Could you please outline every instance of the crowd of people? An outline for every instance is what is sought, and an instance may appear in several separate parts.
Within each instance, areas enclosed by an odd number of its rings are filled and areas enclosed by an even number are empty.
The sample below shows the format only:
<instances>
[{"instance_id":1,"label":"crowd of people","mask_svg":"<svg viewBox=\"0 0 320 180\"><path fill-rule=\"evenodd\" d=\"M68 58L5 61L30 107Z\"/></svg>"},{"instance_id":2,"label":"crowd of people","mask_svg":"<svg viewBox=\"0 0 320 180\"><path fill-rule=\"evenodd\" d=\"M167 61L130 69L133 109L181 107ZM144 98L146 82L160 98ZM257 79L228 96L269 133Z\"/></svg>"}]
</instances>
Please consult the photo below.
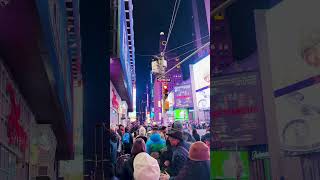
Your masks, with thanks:
<instances>
[{"instance_id":1,"label":"crowd of people","mask_svg":"<svg viewBox=\"0 0 320 180\"><path fill-rule=\"evenodd\" d=\"M198 133L196 128L186 128L181 122L177 121L170 126L153 126L151 130L147 127L140 125L125 127L122 125L111 127L111 159L114 169L114 179L127 180L177 180L181 179L186 180L199 179L210 180L210 128L207 126L206 134L201 137Z\"/></svg>"}]
</instances>

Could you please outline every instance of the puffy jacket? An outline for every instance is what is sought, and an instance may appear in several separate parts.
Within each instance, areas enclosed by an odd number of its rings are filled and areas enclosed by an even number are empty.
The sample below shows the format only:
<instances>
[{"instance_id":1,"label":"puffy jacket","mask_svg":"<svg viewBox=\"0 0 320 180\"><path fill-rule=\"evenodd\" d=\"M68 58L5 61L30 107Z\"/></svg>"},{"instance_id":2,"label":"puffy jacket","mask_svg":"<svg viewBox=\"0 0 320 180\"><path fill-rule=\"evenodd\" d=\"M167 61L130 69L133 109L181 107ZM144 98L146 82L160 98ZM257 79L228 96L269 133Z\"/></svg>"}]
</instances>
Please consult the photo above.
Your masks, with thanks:
<instances>
[{"instance_id":1,"label":"puffy jacket","mask_svg":"<svg viewBox=\"0 0 320 180\"><path fill-rule=\"evenodd\" d=\"M151 135L149 140L147 141L146 146L146 150L148 154L151 154L153 152L159 152L164 148L166 147L166 142L165 140L161 138L160 134L156 133L152 135Z\"/></svg>"},{"instance_id":2,"label":"puffy jacket","mask_svg":"<svg viewBox=\"0 0 320 180\"><path fill-rule=\"evenodd\" d=\"M210 180L210 161L198 161L188 160L183 167L179 172L177 176L170 177L170 180L192 180L197 179L206 180Z\"/></svg>"}]
</instances>

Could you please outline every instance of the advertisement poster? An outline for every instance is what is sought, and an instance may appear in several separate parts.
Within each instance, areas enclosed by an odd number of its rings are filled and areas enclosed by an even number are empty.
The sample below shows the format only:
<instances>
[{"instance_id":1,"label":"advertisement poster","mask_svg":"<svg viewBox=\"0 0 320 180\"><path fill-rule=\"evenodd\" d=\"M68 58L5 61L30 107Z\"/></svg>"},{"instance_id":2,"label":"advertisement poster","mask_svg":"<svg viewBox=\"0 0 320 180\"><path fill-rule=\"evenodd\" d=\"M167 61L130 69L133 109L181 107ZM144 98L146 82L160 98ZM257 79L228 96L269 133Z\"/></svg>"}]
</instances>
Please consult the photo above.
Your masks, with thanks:
<instances>
[{"instance_id":1,"label":"advertisement poster","mask_svg":"<svg viewBox=\"0 0 320 180\"><path fill-rule=\"evenodd\" d=\"M317 135L320 128L320 95L319 97L320 88L320 24L316 23L320 14L319 8L320 2L313 0L307 3L300 1L295 0L291 1L284 1L279 5L266 12L266 19L268 30L268 38L271 76L275 100L276 115L281 145L286 154L291 155L303 154L318 151L320 151L320 137ZM301 14L296 12L297 6L301 10L309 9Z\"/></svg>"},{"instance_id":2,"label":"advertisement poster","mask_svg":"<svg viewBox=\"0 0 320 180\"><path fill-rule=\"evenodd\" d=\"M174 100L175 98L174 107L177 108L188 108L193 107L192 92L191 84L188 84L184 85L176 86L174 89Z\"/></svg>"},{"instance_id":3,"label":"advertisement poster","mask_svg":"<svg viewBox=\"0 0 320 180\"><path fill-rule=\"evenodd\" d=\"M250 176L249 167L249 156L248 152L242 151L237 152L227 151L211 151L210 155L211 157L211 180L239 180L237 179L245 180L249 180L249 174Z\"/></svg>"},{"instance_id":4,"label":"advertisement poster","mask_svg":"<svg viewBox=\"0 0 320 180\"><path fill-rule=\"evenodd\" d=\"M199 91L196 92L196 97L197 105L199 110L210 110L210 89L209 87L203 90Z\"/></svg>"},{"instance_id":5,"label":"advertisement poster","mask_svg":"<svg viewBox=\"0 0 320 180\"><path fill-rule=\"evenodd\" d=\"M244 73L231 75L220 77L216 77L212 86L213 101L215 102L213 106L213 118L214 120L212 125L213 135L212 139L220 143L213 143L213 148L222 148L219 146L228 147L245 146L261 144L265 144L266 140L266 135L264 117L262 100L262 96L260 93L260 86L258 72L246 72Z\"/></svg>"},{"instance_id":6,"label":"advertisement poster","mask_svg":"<svg viewBox=\"0 0 320 180\"><path fill-rule=\"evenodd\" d=\"M197 90L201 89L210 85L210 55L207 56L195 64L193 66L194 80L195 86L195 90Z\"/></svg>"},{"instance_id":7,"label":"advertisement poster","mask_svg":"<svg viewBox=\"0 0 320 180\"><path fill-rule=\"evenodd\" d=\"M188 121L189 118L188 111L187 109L175 109L174 111L174 115L175 121Z\"/></svg>"}]
</instances>

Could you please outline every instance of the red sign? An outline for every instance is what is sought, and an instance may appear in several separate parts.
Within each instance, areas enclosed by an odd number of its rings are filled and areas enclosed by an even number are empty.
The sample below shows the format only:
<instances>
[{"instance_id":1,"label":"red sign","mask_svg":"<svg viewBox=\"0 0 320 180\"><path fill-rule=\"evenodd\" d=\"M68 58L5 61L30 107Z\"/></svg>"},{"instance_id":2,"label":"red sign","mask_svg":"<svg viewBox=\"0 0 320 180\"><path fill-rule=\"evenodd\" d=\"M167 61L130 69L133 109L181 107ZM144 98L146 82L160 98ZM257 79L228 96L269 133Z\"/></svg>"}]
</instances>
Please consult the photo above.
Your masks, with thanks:
<instances>
[{"instance_id":1,"label":"red sign","mask_svg":"<svg viewBox=\"0 0 320 180\"><path fill-rule=\"evenodd\" d=\"M113 95L112 100L112 106L116 109L120 108L119 107L119 102L118 102L116 94L114 89L112 89L112 97Z\"/></svg>"},{"instance_id":2,"label":"red sign","mask_svg":"<svg viewBox=\"0 0 320 180\"><path fill-rule=\"evenodd\" d=\"M27 135L23 128L22 127L19 122L21 114L21 110L20 105L19 106L16 102L16 97L12 84L7 84L7 88L6 89L10 96L11 108L10 113L8 119L8 126L7 133L9 141L9 145L16 144L18 144L19 148L22 152L24 152L27 146Z\"/></svg>"}]
</instances>

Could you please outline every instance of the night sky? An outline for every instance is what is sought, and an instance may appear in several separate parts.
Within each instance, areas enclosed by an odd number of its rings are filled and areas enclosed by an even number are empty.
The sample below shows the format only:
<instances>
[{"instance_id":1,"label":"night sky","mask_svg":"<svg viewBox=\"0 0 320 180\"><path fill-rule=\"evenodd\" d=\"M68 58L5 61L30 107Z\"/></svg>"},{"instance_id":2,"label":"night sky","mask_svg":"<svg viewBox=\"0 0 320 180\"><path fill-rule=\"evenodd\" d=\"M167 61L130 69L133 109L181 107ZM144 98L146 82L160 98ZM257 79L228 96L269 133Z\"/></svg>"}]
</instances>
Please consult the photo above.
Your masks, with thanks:
<instances>
[{"instance_id":1,"label":"night sky","mask_svg":"<svg viewBox=\"0 0 320 180\"><path fill-rule=\"evenodd\" d=\"M134 24L135 42L135 53L137 84L137 108L139 103L138 100L147 98L144 95L146 84L150 82L151 58L150 56L140 56L143 55L150 55L159 53L159 42L160 32L163 31L167 36L175 0L151 0L147 1L137 0L132 2L134 6L133 11ZM195 39L193 35L194 30L193 25L191 0L182 0L179 9L167 49L168 50L189 42ZM174 52L178 55L196 47L192 44ZM199 17L205 20L200 24L205 27L207 25L204 17ZM193 63L189 61L182 66L188 67L188 63ZM188 68L183 68L185 75L187 72ZM200 6L204 9L202 2L199 6ZM203 12L202 15L206 15ZM203 35L207 35L207 32Z\"/></svg>"}]
</instances>

